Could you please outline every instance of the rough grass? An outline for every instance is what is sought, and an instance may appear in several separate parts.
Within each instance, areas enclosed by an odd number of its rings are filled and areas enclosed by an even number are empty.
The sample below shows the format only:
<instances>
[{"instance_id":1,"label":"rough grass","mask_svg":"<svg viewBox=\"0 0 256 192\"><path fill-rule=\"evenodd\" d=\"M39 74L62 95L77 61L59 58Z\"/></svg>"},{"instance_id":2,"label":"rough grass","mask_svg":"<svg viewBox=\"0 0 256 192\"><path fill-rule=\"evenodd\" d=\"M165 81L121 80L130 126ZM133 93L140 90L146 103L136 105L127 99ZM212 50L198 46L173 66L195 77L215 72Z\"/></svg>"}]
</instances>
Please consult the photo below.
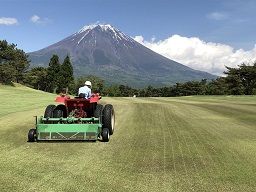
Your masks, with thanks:
<instances>
[{"instance_id":1,"label":"rough grass","mask_svg":"<svg viewBox=\"0 0 256 192\"><path fill-rule=\"evenodd\" d=\"M256 97L192 97L170 98L104 98L103 102L113 103L116 113L116 129L109 143L98 142L94 143L83 142L59 143L27 143L27 133L34 123L33 115L42 115L46 105L53 102L55 95L44 93L20 86L16 87L10 87L0 86L0 168L0 191L133 191L256 191Z\"/></svg>"}]
</instances>

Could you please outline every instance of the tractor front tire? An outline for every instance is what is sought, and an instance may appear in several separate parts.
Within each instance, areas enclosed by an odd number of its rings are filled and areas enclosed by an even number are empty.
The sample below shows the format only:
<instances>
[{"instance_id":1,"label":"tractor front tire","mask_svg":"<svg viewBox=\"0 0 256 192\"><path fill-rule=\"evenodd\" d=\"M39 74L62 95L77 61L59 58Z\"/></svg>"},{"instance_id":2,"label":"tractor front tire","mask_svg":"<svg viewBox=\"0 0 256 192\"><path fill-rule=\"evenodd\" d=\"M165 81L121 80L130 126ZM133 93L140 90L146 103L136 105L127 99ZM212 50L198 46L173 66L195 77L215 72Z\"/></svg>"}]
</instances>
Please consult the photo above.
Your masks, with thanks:
<instances>
[{"instance_id":1,"label":"tractor front tire","mask_svg":"<svg viewBox=\"0 0 256 192\"><path fill-rule=\"evenodd\" d=\"M35 142L36 140L36 130L34 129L30 129L28 133L28 142Z\"/></svg>"},{"instance_id":2,"label":"tractor front tire","mask_svg":"<svg viewBox=\"0 0 256 192\"><path fill-rule=\"evenodd\" d=\"M107 104L107 106L106 104L103 110L103 127L108 128L109 130L109 134L112 135L114 131L115 119L115 115L113 106L111 104Z\"/></svg>"},{"instance_id":3,"label":"tractor front tire","mask_svg":"<svg viewBox=\"0 0 256 192\"><path fill-rule=\"evenodd\" d=\"M52 118L53 116L53 112L56 106L54 105L48 105L45 110L44 117L45 118Z\"/></svg>"},{"instance_id":4,"label":"tractor front tire","mask_svg":"<svg viewBox=\"0 0 256 192\"><path fill-rule=\"evenodd\" d=\"M110 136L109 129L107 128L103 128L102 133L102 141L104 142L108 142L110 138Z\"/></svg>"}]
</instances>

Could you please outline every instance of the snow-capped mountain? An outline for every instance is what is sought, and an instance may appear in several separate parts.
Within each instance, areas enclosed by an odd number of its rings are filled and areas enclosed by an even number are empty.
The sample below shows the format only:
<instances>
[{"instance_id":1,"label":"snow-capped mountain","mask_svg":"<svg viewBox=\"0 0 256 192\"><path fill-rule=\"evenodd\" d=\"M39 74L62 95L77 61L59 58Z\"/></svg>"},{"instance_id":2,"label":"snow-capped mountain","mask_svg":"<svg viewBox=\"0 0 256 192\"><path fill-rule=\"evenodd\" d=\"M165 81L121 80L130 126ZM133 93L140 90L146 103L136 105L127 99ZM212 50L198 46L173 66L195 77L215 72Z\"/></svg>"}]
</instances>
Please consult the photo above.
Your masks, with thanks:
<instances>
[{"instance_id":1,"label":"snow-capped mountain","mask_svg":"<svg viewBox=\"0 0 256 192\"><path fill-rule=\"evenodd\" d=\"M32 66L47 66L52 55L57 54L62 60L67 54L71 56L75 75L78 76L95 75L100 77L110 83L123 84L138 87L142 87L146 85L151 85L158 86L169 85L177 82L181 82L191 80L200 80L204 78L211 79L216 77L208 73L195 70L192 69L156 53L140 44L119 30L110 25L95 24L84 27L72 35L50 46L35 52L29 53Z\"/></svg>"}]
</instances>

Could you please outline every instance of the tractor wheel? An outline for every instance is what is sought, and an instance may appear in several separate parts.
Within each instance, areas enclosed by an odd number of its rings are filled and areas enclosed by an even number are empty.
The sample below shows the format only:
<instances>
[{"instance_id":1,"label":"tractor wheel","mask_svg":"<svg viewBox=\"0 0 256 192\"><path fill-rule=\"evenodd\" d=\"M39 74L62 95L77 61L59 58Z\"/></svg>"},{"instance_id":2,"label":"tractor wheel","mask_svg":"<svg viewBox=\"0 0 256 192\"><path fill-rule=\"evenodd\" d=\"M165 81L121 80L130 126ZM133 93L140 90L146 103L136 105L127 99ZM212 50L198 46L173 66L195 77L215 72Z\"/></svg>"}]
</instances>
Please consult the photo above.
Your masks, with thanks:
<instances>
[{"instance_id":1,"label":"tractor wheel","mask_svg":"<svg viewBox=\"0 0 256 192\"><path fill-rule=\"evenodd\" d=\"M46 109L45 108L44 118L52 118L53 116L53 112L56 106L54 105L48 105Z\"/></svg>"},{"instance_id":2,"label":"tractor wheel","mask_svg":"<svg viewBox=\"0 0 256 192\"><path fill-rule=\"evenodd\" d=\"M34 129L30 129L28 133L28 142L35 142L36 140L36 130Z\"/></svg>"},{"instance_id":3,"label":"tractor wheel","mask_svg":"<svg viewBox=\"0 0 256 192\"><path fill-rule=\"evenodd\" d=\"M67 112L68 114L66 106L62 104L60 104L56 106L53 110L53 118L59 118L63 117L66 118L67 116Z\"/></svg>"},{"instance_id":4,"label":"tractor wheel","mask_svg":"<svg viewBox=\"0 0 256 192\"><path fill-rule=\"evenodd\" d=\"M113 106L109 104L105 105L105 106L103 110L103 126L109 129L109 134L112 135L114 131L115 119L115 115Z\"/></svg>"},{"instance_id":5,"label":"tractor wheel","mask_svg":"<svg viewBox=\"0 0 256 192\"><path fill-rule=\"evenodd\" d=\"M101 123L102 121L102 117L103 105L99 104L97 104L95 109L94 112L94 117L99 118L100 118Z\"/></svg>"},{"instance_id":6,"label":"tractor wheel","mask_svg":"<svg viewBox=\"0 0 256 192\"><path fill-rule=\"evenodd\" d=\"M63 117L63 111L58 109L54 109L56 110L53 110L53 118L59 118Z\"/></svg>"},{"instance_id":7,"label":"tractor wheel","mask_svg":"<svg viewBox=\"0 0 256 192\"><path fill-rule=\"evenodd\" d=\"M103 128L102 133L102 141L104 142L108 142L110 137L109 129L107 128Z\"/></svg>"}]
</instances>

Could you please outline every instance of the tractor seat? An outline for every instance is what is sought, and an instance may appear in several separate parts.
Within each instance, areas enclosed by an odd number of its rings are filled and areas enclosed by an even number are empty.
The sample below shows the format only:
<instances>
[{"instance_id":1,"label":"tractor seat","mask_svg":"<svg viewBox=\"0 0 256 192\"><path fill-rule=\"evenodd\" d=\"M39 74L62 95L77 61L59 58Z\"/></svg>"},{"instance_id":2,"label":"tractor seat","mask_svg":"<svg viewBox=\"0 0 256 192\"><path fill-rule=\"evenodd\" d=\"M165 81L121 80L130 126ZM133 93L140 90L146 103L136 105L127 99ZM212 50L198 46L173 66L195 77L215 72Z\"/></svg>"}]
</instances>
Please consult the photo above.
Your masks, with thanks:
<instances>
[{"instance_id":1,"label":"tractor seat","mask_svg":"<svg viewBox=\"0 0 256 192\"><path fill-rule=\"evenodd\" d=\"M80 93L79 95L74 98L81 98L85 99L85 95L86 96L84 93Z\"/></svg>"}]
</instances>

